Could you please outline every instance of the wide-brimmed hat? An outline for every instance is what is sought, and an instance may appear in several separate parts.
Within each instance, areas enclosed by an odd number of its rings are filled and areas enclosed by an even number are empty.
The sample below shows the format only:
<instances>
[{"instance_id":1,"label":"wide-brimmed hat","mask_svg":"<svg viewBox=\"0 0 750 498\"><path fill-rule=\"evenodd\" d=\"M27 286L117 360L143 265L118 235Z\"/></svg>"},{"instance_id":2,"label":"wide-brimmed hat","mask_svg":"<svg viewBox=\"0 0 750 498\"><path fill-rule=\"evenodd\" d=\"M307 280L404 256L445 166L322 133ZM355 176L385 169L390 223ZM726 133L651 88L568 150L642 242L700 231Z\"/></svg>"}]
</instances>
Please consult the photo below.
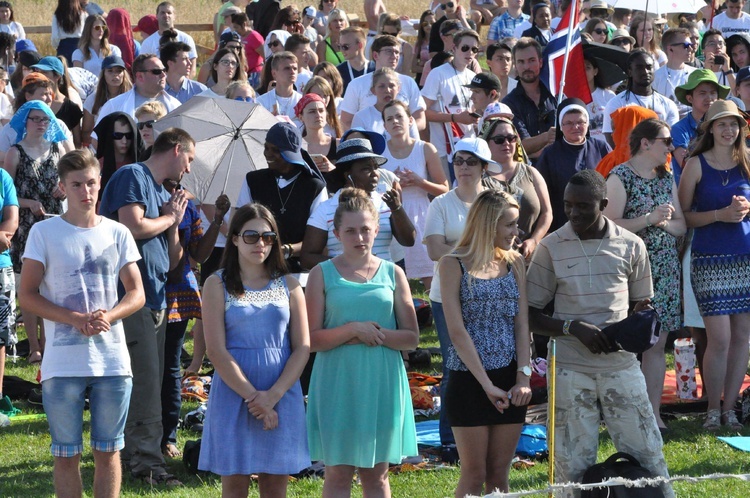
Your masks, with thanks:
<instances>
[{"instance_id":1,"label":"wide-brimmed hat","mask_svg":"<svg viewBox=\"0 0 750 498\"><path fill-rule=\"evenodd\" d=\"M387 162L386 158L373 152L370 140L358 138L343 141L337 146L336 163L337 165L351 162L359 159L370 158L374 159L379 166Z\"/></svg>"},{"instance_id":2,"label":"wide-brimmed hat","mask_svg":"<svg viewBox=\"0 0 750 498\"><path fill-rule=\"evenodd\" d=\"M714 83L718 89L718 95L720 99L725 99L730 91L729 87L719 84L717 77L713 71L706 69L697 69L691 72L686 83L675 88L675 95L679 102L688 106L692 105L686 100L686 95L702 83L707 82Z\"/></svg>"},{"instance_id":3,"label":"wide-brimmed hat","mask_svg":"<svg viewBox=\"0 0 750 498\"><path fill-rule=\"evenodd\" d=\"M489 146L485 140L481 138L464 138L457 142L454 149L454 154L461 151L470 153L478 158L482 161L492 164L498 164L492 158Z\"/></svg>"},{"instance_id":4,"label":"wide-brimmed hat","mask_svg":"<svg viewBox=\"0 0 750 498\"><path fill-rule=\"evenodd\" d=\"M583 9L584 14L589 14L592 9L606 9L609 15L612 15L614 12L614 8L607 4L606 0L591 0L588 7Z\"/></svg>"},{"instance_id":5,"label":"wide-brimmed hat","mask_svg":"<svg viewBox=\"0 0 750 498\"><path fill-rule=\"evenodd\" d=\"M613 32L608 44L613 44L612 42L617 39L625 38L629 39L631 45L635 45L635 40L629 33L627 29L617 29Z\"/></svg>"},{"instance_id":6,"label":"wide-brimmed hat","mask_svg":"<svg viewBox=\"0 0 750 498\"><path fill-rule=\"evenodd\" d=\"M747 123L744 117L741 115L737 106L732 100L718 100L711 105L700 126L703 131L707 130L713 122L719 119L727 117L733 117L737 118L741 128L747 128Z\"/></svg>"},{"instance_id":7,"label":"wide-brimmed hat","mask_svg":"<svg viewBox=\"0 0 750 498\"><path fill-rule=\"evenodd\" d=\"M341 138L341 142L346 141L349 136L353 133L359 133L365 135L370 142L372 151L376 154L381 154L384 152L386 145L386 141L384 135L380 133L359 127L353 127L346 131Z\"/></svg>"}]
</instances>

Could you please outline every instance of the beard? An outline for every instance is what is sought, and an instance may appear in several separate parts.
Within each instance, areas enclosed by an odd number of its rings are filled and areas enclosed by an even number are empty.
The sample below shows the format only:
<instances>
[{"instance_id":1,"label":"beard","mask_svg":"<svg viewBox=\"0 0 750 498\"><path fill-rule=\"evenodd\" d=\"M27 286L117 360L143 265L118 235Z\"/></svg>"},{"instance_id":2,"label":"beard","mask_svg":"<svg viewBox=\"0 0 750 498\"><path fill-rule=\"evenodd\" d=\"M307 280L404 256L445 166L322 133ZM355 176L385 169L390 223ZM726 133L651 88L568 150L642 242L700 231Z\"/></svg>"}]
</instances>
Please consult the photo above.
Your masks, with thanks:
<instances>
[{"instance_id":1,"label":"beard","mask_svg":"<svg viewBox=\"0 0 750 498\"><path fill-rule=\"evenodd\" d=\"M521 81L525 83L535 83L539 78L539 73L535 74L530 71L526 71L518 76L520 81Z\"/></svg>"}]
</instances>

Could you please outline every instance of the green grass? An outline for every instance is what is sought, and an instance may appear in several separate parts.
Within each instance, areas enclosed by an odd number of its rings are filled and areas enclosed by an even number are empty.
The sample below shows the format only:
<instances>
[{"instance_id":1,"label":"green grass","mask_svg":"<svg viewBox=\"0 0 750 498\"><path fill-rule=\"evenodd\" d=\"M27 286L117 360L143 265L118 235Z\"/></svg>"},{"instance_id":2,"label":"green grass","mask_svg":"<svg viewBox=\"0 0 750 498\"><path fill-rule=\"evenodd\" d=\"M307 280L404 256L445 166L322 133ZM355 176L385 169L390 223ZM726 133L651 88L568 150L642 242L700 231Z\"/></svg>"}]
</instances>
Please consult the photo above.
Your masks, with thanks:
<instances>
[{"instance_id":1,"label":"green grass","mask_svg":"<svg viewBox=\"0 0 750 498\"><path fill-rule=\"evenodd\" d=\"M50 439L45 421L19 423L0 429L0 497L6 498L53 497L52 474L52 458L49 453ZM741 474L750 473L750 454L735 450L701 429L702 418L689 417L670 422L672 432L665 444L665 454L671 474L697 476L715 473ZM220 478L210 475L194 475L186 472L180 460L170 460L168 464L169 470L186 484L183 488L172 490L149 487L127 476L123 478L122 497L157 496L168 498L220 497ZM430 471L407 472L391 476L392 495L396 497L421 498L452 497L459 474L457 467ZM730 498L750 496L750 483L732 479L725 479L696 483L675 483L676 495L681 498ZM511 471L511 490L515 491L545 488L547 481L547 462L539 462L532 469ZM322 479L303 479L289 484L288 497L313 497L322 495ZM85 496L92 496L93 462L90 451L87 447L81 460ZM31 380L36 377L36 369L20 359L16 364L8 362L6 373ZM438 343L435 329L422 329L420 347L436 347ZM600 440L599 461L616 451L603 430ZM178 444L181 449L186 441L200 437L198 433L182 430L178 434ZM17 404L24 414L42 412L35 407L22 402ZM434 357L429 371L439 371L440 357ZM414 296L425 297L420 285L413 287ZM184 403L183 413L196 408L196 403ZM362 497L361 487L354 485L352 496ZM85 423L84 442L88 446L88 423ZM258 496L257 486L253 485L250 496ZM192 352L192 339L187 339L187 349ZM25 337L22 328L19 332L20 339ZM750 428L742 434L750 436Z\"/></svg>"}]
</instances>

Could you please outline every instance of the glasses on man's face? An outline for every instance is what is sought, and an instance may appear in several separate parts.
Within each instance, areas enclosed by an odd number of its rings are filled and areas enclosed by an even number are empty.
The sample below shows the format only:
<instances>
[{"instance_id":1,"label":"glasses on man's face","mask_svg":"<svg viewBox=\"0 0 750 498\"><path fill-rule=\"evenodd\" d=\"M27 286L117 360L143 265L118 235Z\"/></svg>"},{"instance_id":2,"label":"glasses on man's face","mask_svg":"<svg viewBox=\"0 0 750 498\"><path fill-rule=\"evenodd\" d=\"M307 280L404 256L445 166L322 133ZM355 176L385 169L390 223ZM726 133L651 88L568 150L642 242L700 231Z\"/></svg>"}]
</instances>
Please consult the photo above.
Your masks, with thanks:
<instances>
[{"instance_id":1,"label":"glasses on man's face","mask_svg":"<svg viewBox=\"0 0 750 498\"><path fill-rule=\"evenodd\" d=\"M502 145L504 143L513 143L517 141L518 136L514 134L508 135L497 135L489 138L488 140L498 145Z\"/></svg>"},{"instance_id":2,"label":"glasses on man's face","mask_svg":"<svg viewBox=\"0 0 750 498\"><path fill-rule=\"evenodd\" d=\"M714 40L707 42L705 46L706 48L711 47L724 47L725 43L723 39L719 40Z\"/></svg>"},{"instance_id":3,"label":"glasses on man's face","mask_svg":"<svg viewBox=\"0 0 750 498\"><path fill-rule=\"evenodd\" d=\"M466 51L467 53L470 49L473 54L477 54L479 52L479 48L475 46L463 45L460 50L465 53Z\"/></svg>"},{"instance_id":4,"label":"glasses on man's face","mask_svg":"<svg viewBox=\"0 0 750 498\"><path fill-rule=\"evenodd\" d=\"M607 29L597 28L593 30L593 33L595 33L599 35L603 35L608 33L608 31Z\"/></svg>"},{"instance_id":5,"label":"glasses on man's face","mask_svg":"<svg viewBox=\"0 0 750 498\"><path fill-rule=\"evenodd\" d=\"M223 59L219 61L219 64L226 67L235 67L238 65L237 61L230 59Z\"/></svg>"},{"instance_id":6,"label":"glasses on man's face","mask_svg":"<svg viewBox=\"0 0 750 498\"><path fill-rule=\"evenodd\" d=\"M268 47L272 49L273 48L274 48L281 44L280 43L278 40L275 40L268 43Z\"/></svg>"},{"instance_id":7,"label":"glasses on man's face","mask_svg":"<svg viewBox=\"0 0 750 498\"><path fill-rule=\"evenodd\" d=\"M265 245L273 245L277 238L277 234L272 231L263 232L261 233L255 230L247 230L240 235L244 243L250 245L256 244L258 241L262 239Z\"/></svg>"},{"instance_id":8,"label":"glasses on man's face","mask_svg":"<svg viewBox=\"0 0 750 498\"><path fill-rule=\"evenodd\" d=\"M341 51L347 51L355 45L351 44L340 44L340 47Z\"/></svg>"},{"instance_id":9,"label":"glasses on man's face","mask_svg":"<svg viewBox=\"0 0 750 498\"><path fill-rule=\"evenodd\" d=\"M472 157L465 159L461 157L455 157L453 161L454 167L459 167L465 165L471 167L478 166L482 163L479 159Z\"/></svg>"},{"instance_id":10,"label":"glasses on man's face","mask_svg":"<svg viewBox=\"0 0 750 498\"><path fill-rule=\"evenodd\" d=\"M400 50L389 48L383 48L377 53L390 56L396 56L396 57L400 56Z\"/></svg>"},{"instance_id":11,"label":"glasses on man's face","mask_svg":"<svg viewBox=\"0 0 750 498\"><path fill-rule=\"evenodd\" d=\"M155 120L148 120L146 121L137 123L137 128L142 131L145 128L152 129L155 122Z\"/></svg>"},{"instance_id":12,"label":"glasses on man's face","mask_svg":"<svg viewBox=\"0 0 750 498\"><path fill-rule=\"evenodd\" d=\"M140 72L145 73L149 73L153 75L161 75L166 72L166 68L156 68L152 69L144 69L137 71Z\"/></svg>"},{"instance_id":13,"label":"glasses on man's face","mask_svg":"<svg viewBox=\"0 0 750 498\"><path fill-rule=\"evenodd\" d=\"M237 96L232 100L244 102L253 103L255 102L255 99L253 97L249 96Z\"/></svg>"},{"instance_id":14,"label":"glasses on man's face","mask_svg":"<svg viewBox=\"0 0 750 498\"><path fill-rule=\"evenodd\" d=\"M661 141L668 147L672 146L673 142L673 138L671 136L669 137L658 137L654 139L655 141L657 140Z\"/></svg>"},{"instance_id":15,"label":"glasses on man's face","mask_svg":"<svg viewBox=\"0 0 750 498\"><path fill-rule=\"evenodd\" d=\"M685 49L689 49L694 47L696 45L695 44L691 42L685 41L686 42L675 43L671 43L670 46L681 46Z\"/></svg>"},{"instance_id":16,"label":"glasses on man's face","mask_svg":"<svg viewBox=\"0 0 750 498\"><path fill-rule=\"evenodd\" d=\"M49 117L43 116L29 116L27 119L32 122L36 124L46 124L50 123L51 119Z\"/></svg>"},{"instance_id":17,"label":"glasses on man's face","mask_svg":"<svg viewBox=\"0 0 750 498\"><path fill-rule=\"evenodd\" d=\"M124 138L128 140L132 140L134 136L134 132L113 132L112 135L113 139L117 141L120 140Z\"/></svg>"}]
</instances>

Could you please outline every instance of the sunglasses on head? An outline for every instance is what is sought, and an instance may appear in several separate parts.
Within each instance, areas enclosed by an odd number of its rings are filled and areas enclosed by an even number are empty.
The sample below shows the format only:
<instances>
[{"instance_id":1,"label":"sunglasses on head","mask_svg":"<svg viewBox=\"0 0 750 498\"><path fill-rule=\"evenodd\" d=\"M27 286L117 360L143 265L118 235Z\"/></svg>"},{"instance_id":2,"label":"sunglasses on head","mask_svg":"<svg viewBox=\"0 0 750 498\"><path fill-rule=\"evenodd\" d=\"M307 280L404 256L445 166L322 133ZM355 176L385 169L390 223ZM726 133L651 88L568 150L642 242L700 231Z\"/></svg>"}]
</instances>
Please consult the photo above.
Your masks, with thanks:
<instances>
[{"instance_id":1,"label":"sunglasses on head","mask_svg":"<svg viewBox=\"0 0 750 498\"><path fill-rule=\"evenodd\" d=\"M514 134L509 135L498 135L488 138L488 140L496 144L496 145L500 145L504 143L513 143L517 141L518 136Z\"/></svg>"},{"instance_id":2,"label":"sunglasses on head","mask_svg":"<svg viewBox=\"0 0 750 498\"><path fill-rule=\"evenodd\" d=\"M255 244L262 239L265 245L270 245L274 244L277 238L277 234L273 231L269 231L261 233L255 230L247 230L240 235L244 243L250 245Z\"/></svg>"},{"instance_id":3,"label":"sunglasses on head","mask_svg":"<svg viewBox=\"0 0 750 498\"><path fill-rule=\"evenodd\" d=\"M138 130L142 130L145 128L152 129L154 124L155 120L150 120L146 121L137 123L137 126Z\"/></svg>"},{"instance_id":4,"label":"sunglasses on head","mask_svg":"<svg viewBox=\"0 0 750 498\"><path fill-rule=\"evenodd\" d=\"M156 68L152 69L144 69L137 71L139 72L146 73L150 73L154 75L160 75L166 72L166 68Z\"/></svg>"},{"instance_id":5,"label":"sunglasses on head","mask_svg":"<svg viewBox=\"0 0 750 498\"><path fill-rule=\"evenodd\" d=\"M281 44L280 43L278 40L276 40L268 43L268 46L269 48L273 48Z\"/></svg>"},{"instance_id":6,"label":"sunglasses on head","mask_svg":"<svg viewBox=\"0 0 750 498\"><path fill-rule=\"evenodd\" d=\"M128 140L132 140L134 136L134 132L113 132L112 135L113 139L117 141L122 139L125 138Z\"/></svg>"},{"instance_id":7,"label":"sunglasses on head","mask_svg":"<svg viewBox=\"0 0 750 498\"><path fill-rule=\"evenodd\" d=\"M475 46L473 46L463 45L460 50L465 53L466 52L470 50L473 54L477 54L479 52L479 48Z\"/></svg>"}]
</instances>

